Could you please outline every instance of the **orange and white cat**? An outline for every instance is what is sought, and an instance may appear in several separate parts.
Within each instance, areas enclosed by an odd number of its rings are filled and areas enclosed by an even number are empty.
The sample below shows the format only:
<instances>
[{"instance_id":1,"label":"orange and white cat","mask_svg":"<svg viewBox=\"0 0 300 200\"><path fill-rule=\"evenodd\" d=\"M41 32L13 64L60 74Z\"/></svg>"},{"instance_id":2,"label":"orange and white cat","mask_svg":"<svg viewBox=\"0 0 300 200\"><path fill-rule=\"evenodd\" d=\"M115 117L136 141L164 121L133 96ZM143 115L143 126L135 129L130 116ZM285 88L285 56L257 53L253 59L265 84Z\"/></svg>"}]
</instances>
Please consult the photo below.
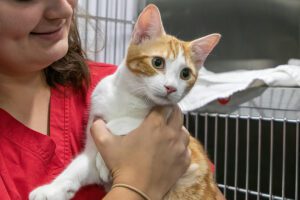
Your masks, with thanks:
<instances>
[{"instance_id":1,"label":"orange and white cat","mask_svg":"<svg viewBox=\"0 0 300 200\"><path fill-rule=\"evenodd\" d=\"M166 34L163 27L159 11L155 5L149 5L143 10L138 19L134 28L131 41L124 60L113 75L107 77L98 84L93 92L90 116L87 129L87 138L84 151L50 184L35 189L30 195L30 200L39 200L43 199L52 200L63 200L72 198L76 191L81 187L85 185L94 183L103 184L109 183L110 179L109 172L104 163L93 141L89 132L91 123L95 117L101 117L107 122L107 126L112 133L118 135L122 135L138 127L149 112L156 105L173 105L178 103L190 90L193 86L197 78L199 69L203 64L206 58L218 42L220 38L220 34L213 34L188 42L182 41L172 36ZM210 167L209 161L202 147L195 139L191 137L189 147L191 151L192 162L188 170L172 189L164 198L164 200L215 200L216 187Z\"/></svg>"}]
</instances>

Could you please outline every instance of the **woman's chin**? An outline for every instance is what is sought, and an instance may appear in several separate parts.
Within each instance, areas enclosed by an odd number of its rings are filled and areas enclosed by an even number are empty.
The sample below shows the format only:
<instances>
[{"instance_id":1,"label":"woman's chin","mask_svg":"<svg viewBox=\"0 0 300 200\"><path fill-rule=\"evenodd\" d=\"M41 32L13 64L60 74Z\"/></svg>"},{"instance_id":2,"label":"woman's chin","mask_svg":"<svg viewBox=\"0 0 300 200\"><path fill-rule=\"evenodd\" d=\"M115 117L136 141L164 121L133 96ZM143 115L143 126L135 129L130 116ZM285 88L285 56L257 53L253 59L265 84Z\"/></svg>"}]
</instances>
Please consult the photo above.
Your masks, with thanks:
<instances>
[{"instance_id":1,"label":"woman's chin","mask_svg":"<svg viewBox=\"0 0 300 200\"><path fill-rule=\"evenodd\" d=\"M69 48L68 44L62 44L58 45L54 47L53 46L53 50L49 51L49 54L51 58L54 62L61 59L62 58L66 55L68 51L68 46Z\"/></svg>"},{"instance_id":2,"label":"woman's chin","mask_svg":"<svg viewBox=\"0 0 300 200\"><path fill-rule=\"evenodd\" d=\"M53 44L48 46L42 46L44 45L38 46L40 48L37 48L35 57L41 61L42 61L46 63L47 61L48 65L53 63L59 60L65 56L67 54L68 50L69 47L67 38L65 38Z\"/></svg>"},{"instance_id":3,"label":"woman's chin","mask_svg":"<svg viewBox=\"0 0 300 200\"><path fill-rule=\"evenodd\" d=\"M41 64L45 66L48 66L63 58L67 53L68 51L68 47L63 47L61 48L56 50L52 50L44 53L44 55L41 55L40 60L42 62Z\"/></svg>"}]
</instances>

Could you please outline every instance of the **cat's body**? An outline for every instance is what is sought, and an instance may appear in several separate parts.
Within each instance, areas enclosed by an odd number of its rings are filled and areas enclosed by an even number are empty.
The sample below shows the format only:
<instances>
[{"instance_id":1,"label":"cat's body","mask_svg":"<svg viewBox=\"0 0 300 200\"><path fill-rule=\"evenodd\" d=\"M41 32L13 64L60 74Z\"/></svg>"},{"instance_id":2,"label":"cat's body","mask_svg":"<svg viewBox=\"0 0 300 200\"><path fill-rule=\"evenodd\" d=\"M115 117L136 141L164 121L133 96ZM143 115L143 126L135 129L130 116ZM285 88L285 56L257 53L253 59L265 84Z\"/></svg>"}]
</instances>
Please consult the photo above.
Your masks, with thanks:
<instances>
[{"instance_id":1,"label":"cat's body","mask_svg":"<svg viewBox=\"0 0 300 200\"><path fill-rule=\"evenodd\" d=\"M105 78L98 84L93 92L90 116L87 128L87 139L84 151L69 165L65 171L54 180L51 184L40 187L33 191L30 195L30 200L38 200L42 199L55 200L60 200L70 199L81 186L94 183L103 184L110 188L110 176L106 167L90 135L89 131L92 121L99 116L107 122L107 126L112 133L118 135L123 135L138 127L149 112L156 105L162 105L167 107L178 102L184 97L194 84L197 78L198 70L202 65L207 56L217 43L220 37L217 33L190 42L186 42L179 40L172 36L165 34L161 21L158 9L154 5L149 5L141 14L134 29L131 43L128 49L127 54L123 62L114 74ZM190 144L192 163L187 171L164 198L164 200L215 200L216 186L214 183L209 161L202 147L195 139L191 137Z\"/></svg>"}]
</instances>

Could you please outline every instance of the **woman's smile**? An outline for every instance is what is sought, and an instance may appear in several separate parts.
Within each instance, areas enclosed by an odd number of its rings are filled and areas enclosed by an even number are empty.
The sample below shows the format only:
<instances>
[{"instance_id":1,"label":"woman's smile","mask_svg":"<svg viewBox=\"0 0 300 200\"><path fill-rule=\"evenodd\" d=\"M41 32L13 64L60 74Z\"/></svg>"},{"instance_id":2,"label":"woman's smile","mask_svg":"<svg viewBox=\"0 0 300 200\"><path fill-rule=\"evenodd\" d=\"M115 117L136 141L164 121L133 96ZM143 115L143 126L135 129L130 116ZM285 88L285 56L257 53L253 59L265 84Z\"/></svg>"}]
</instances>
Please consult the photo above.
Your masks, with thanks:
<instances>
[{"instance_id":1,"label":"woman's smile","mask_svg":"<svg viewBox=\"0 0 300 200\"><path fill-rule=\"evenodd\" d=\"M63 26L58 28L52 29L51 29L43 31L31 32L30 35L34 37L36 37L40 39L48 41L52 41L54 42L59 40L63 38L64 36L64 32L65 28Z\"/></svg>"}]
</instances>

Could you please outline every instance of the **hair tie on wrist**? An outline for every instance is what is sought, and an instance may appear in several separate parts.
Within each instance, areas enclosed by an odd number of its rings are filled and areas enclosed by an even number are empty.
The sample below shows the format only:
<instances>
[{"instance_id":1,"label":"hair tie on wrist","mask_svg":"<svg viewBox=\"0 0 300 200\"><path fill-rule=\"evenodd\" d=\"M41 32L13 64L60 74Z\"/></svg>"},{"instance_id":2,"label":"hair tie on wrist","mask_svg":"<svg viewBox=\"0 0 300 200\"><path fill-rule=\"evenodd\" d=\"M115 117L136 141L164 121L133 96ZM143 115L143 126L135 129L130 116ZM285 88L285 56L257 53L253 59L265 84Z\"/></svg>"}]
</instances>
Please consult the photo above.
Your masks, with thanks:
<instances>
[{"instance_id":1,"label":"hair tie on wrist","mask_svg":"<svg viewBox=\"0 0 300 200\"><path fill-rule=\"evenodd\" d=\"M130 185L126 184L119 183L121 184L114 184L111 189L118 187L121 187L126 188L132 191L133 191L141 196L146 200L151 200L150 197L140 190Z\"/></svg>"}]
</instances>

